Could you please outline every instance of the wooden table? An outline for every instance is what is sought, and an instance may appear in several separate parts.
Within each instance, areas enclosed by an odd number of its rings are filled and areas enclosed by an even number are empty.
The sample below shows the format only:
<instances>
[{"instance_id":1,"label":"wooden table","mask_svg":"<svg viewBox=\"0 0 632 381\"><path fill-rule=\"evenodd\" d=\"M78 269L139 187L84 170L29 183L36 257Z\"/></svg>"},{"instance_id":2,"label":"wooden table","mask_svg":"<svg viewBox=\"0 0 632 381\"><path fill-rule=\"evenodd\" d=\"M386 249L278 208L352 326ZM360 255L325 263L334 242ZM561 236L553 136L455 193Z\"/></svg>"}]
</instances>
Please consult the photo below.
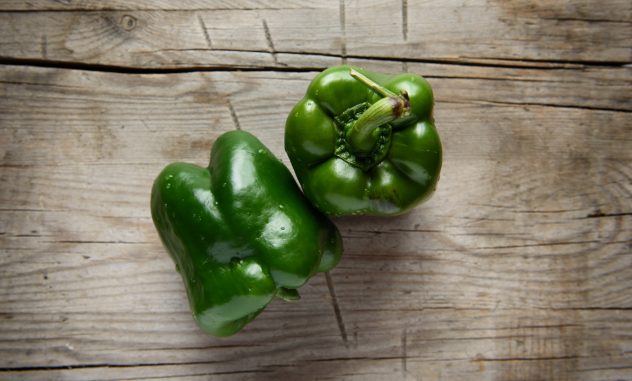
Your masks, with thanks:
<instances>
[{"instance_id":1,"label":"wooden table","mask_svg":"<svg viewBox=\"0 0 632 381\"><path fill-rule=\"evenodd\" d=\"M0 380L161 380L170 378L192 380L632 380L632 3L628 0L600 0L260 1L4 1L0 7ZM435 120L444 143L444 164L439 188L431 200L402 217L337 219L347 249L343 261L327 276L318 275L304 287L300 303L273 302L260 317L234 338L218 339L202 334L191 318L183 286L152 225L148 206L151 183L162 167L173 160L206 164L211 143L223 132L236 128L254 133L288 165L283 146L284 118L319 70L342 62L388 72L410 71L424 75L436 90Z\"/></svg>"}]
</instances>

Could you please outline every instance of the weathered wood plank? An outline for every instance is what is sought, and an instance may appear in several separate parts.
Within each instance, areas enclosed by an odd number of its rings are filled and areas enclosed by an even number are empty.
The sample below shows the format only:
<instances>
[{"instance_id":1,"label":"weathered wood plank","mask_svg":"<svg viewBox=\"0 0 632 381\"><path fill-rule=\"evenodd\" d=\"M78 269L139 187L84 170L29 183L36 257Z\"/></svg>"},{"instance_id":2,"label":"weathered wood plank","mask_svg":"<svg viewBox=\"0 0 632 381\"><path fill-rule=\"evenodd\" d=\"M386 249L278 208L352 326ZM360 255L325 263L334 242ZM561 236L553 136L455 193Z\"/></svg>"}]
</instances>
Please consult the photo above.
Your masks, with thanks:
<instances>
[{"instance_id":1,"label":"weathered wood plank","mask_svg":"<svg viewBox=\"0 0 632 381\"><path fill-rule=\"evenodd\" d=\"M566 312L530 311L528 315L519 310L431 310L412 312L390 311L376 314L374 320L360 314L350 315L360 323L353 328L351 339L346 347L339 344L325 326L315 330L308 323L319 323L313 312L299 313L291 309L277 312L276 321L281 316L290 317L299 324L285 324L282 330L252 331L246 340L229 339L219 343L188 330L177 330L185 321L173 319L167 324L159 324L158 319L169 315L133 314L122 320L120 316L105 315L91 322L85 317L72 317L63 324L58 321L48 323L42 315L19 318L26 321L33 319L32 328L36 330L44 324L56 325L61 328L57 337L46 340L57 345L45 355L81 358L88 335L98 334L92 345L106 343L95 327L106 328L118 338L109 345L120 345L115 358L112 351L104 351L98 359L105 361L115 359L118 363L95 363L75 369L46 370L48 375L72 379L90 379L119 380L126 379L213 375L220 379L277 379L282 376L297 377L308 375L313 379L337 379L343 374L392 379L417 378L421 375L435 379L464 379L469 380L492 379L514 380L535 379L613 379L629 374L631 363L622 342L628 341L632 320L629 311L619 312L617 321L613 321L611 311L576 311L572 317ZM6 380L19 375L20 379L41 379L42 370L33 369L5 373ZM63 338L63 327L71 324L75 326L73 338ZM261 316L270 325L270 318L267 313ZM147 340L148 336L161 341ZM129 339L120 340L119 334ZM33 358L40 352L32 351Z\"/></svg>"},{"instance_id":2,"label":"weathered wood plank","mask_svg":"<svg viewBox=\"0 0 632 381\"><path fill-rule=\"evenodd\" d=\"M23 11L27 12L48 11L75 11L84 12L106 10L165 10L169 11L196 10L257 9L269 9L278 10L300 8L315 8L329 6L330 0L309 3L303 0L288 0L281 3L275 0L242 0L238 1L222 0L191 0L176 2L168 0L137 0L132 3L122 0L93 1L87 0L72 0L68 1L48 0L27 1L13 0L3 0L0 6L0 11Z\"/></svg>"},{"instance_id":3,"label":"weathered wood plank","mask_svg":"<svg viewBox=\"0 0 632 381\"><path fill-rule=\"evenodd\" d=\"M632 6L629 2L616 0L609 2L584 1L528 0L494 1L432 0L421 5L409 6L405 12L401 8L406 2L371 0L350 8L346 32L347 48L352 54L376 56L377 52L384 50L392 57L413 58L418 56L449 59L488 58L577 61L613 61L630 62L632 49L629 42L632 35Z\"/></svg>"},{"instance_id":4,"label":"weathered wood plank","mask_svg":"<svg viewBox=\"0 0 632 381\"><path fill-rule=\"evenodd\" d=\"M408 70L428 75L437 95L436 118L447 155L438 192L431 201L407 215L392 219L338 219L347 249L343 262L331 273L332 294L324 277L315 277L303 290L299 304L273 303L244 333L222 341L202 335L191 320L180 279L159 243L149 217L148 200L151 181L165 163L178 160L205 164L211 143L221 132L235 128L231 107L241 128L255 133L287 164L281 139L285 115L302 94L314 73L216 72L161 75L136 75L7 66L0 68L0 354L0 368L17 368L0 374L0 379L127 379L173 377L226 380L295 378L350 379L556 379L625 380L632 368L632 313L631 213L632 187L630 68L498 69L468 66L409 63ZM403 68L400 63L357 61L367 67L394 71ZM340 311L339 322L332 305Z\"/></svg>"},{"instance_id":5,"label":"weathered wood plank","mask_svg":"<svg viewBox=\"0 0 632 381\"><path fill-rule=\"evenodd\" d=\"M501 62L507 65L537 64L537 61L629 64L632 59L632 6L629 1L617 0L603 3L594 1L484 1L443 0L426 2L413 6L401 1L372 0L360 2L342 1L283 3L283 9L271 8L272 4L228 6L222 1L199 10L162 11L158 10L115 10L126 7L115 1L109 5L90 5L84 2L68 5L46 2L36 8L42 10L55 8L56 12L0 12L0 56L5 59L42 60L153 69L236 67L263 68L314 68L339 63L347 57L462 62L489 64ZM162 9L166 2L142 3L153 9ZM98 9L106 6L113 10L76 12L85 8ZM7 3L5 9L16 9L15 3ZM200 3L191 3L191 9L197 9ZM69 7L75 11L69 12L58 11Z\"/></svg>"}]
</instances>

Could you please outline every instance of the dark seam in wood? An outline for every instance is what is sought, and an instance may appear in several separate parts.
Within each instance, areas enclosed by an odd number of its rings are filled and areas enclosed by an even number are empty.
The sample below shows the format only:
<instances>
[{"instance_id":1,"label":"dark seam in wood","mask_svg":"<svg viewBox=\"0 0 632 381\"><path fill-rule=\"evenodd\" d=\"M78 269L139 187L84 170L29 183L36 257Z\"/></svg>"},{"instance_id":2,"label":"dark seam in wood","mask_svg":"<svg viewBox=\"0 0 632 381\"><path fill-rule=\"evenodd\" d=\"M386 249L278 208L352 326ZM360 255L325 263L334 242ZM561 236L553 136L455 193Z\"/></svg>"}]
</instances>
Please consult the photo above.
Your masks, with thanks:
<instances>
[{"instance_id":1,"label":"dark seam in wood","mask_svg":"<svg viewBox=\"0 0 632 381\"><path fill-rule=\"evenodd\" d=\"M474 247L473 250L494 249L511 249L515 248L536 247L549 246L570 245L574 245L596 243L600 243L603 241L597 240L588 240L584 241L559 242L546 242L534 244L513 245L493 246Z\"/></svg>"},{"instance_id":2,"label":"dark seam in wood","mask_svg":"<svg viewBox=\"0 0 632 381\"><path fill-rule=\"evenodd\" d=\"M403 72L407 72L409 71L408 67L408 63L406 62L402 62L402 70ZM428 78L430 77L426 76L424 77Z\"/></svg>"},{"instance_id":3,"label":"dark seam in wood","mask_svg":"<svg viewBox=\"0 0 632 381\"><path fill-rule=\"evenodd\" d=\"M339 19L341 31L341 55L340 55L343 64L347 64L347 58L346 35L346 21L345 4L345 0L339 0Z\"/></svg>"},{"instance_id":4,"label":"dark seam in wood","mask_svg":"<svg viewBox=\"0 0 632 381\"><path fill-rule=\"evenodd\" d=\"M55 366L49 367L31 367L9 368L0 368L0 372L45 372L59 370L65 370L99 368L127 368L142 367L165 366L183 366L198 365L213 364L217 362L186 362L184 363L174 363L130 364L107 364ZM250 370L243 370L212 372L207 372L196 374L189 374L175 375L160 377L136 377L129 379L125 378L121 380L153 379L171 378L179 376L194 376L199 375L214 376L240 374L257 373L270 373L274 370L264 369L252 369Z\"/></svg>"},{"instance_id":5,"label":"dark seam in wood","mask_svg":"<svg viewBox=\"0 0 632 381\"><path fill-rule=\"evenodd\" d=\"M47 243L58 243L81 244L129 244L133 245L142 244L147 244L152 242L133 241L129 241L111 240L112 241L104 240L55 240L51 241L41 241Z\"/></svg>"},{"instance_id":6,"label":"dark seam in wood","mask_svg":"<svg viewBox=\"0 0 632 381\"><path fill-rule=\"evenodd\" d=\"M572 65L584 66L597 66L620 67L630 64L630 61L604 61L584 60L580 60L550 59L522 58L500 57L492 57L478 56L476 57L464 56L459 57L466 60L470 59L473 60L488 60L495 61L514 62L537 63L551 64ZM527 66L516 66L519 67L529 67Z\"/></svg>"},{"instance_id":7,"label":"dark seam in wood","mask_svg":"<svg viewBox=\"0 0 632 381\"><path fill-rule=\"evenodd\" d=\"M252 72L311 72L324 70L324 66L304 67L291 68L287 67L265 66L254 67L250 66L215 67L194 65L180 68L142 68L118 65L98 64L79 62L50 60L30 59L19 59L0 57L0 66L26 66L56 69L78 70L100 72L123 74L144 74L148 75L181 74L203 72L233 72L237 71ZM214 51L224 51L215 49Z\"/></svg>"},{"instance_id":8,"label":"dark seam in wood","mask_svg":"<svg viewBox=\"0 0 632 381\"><path fill-rule=\"evenodd\" d=\"M564 209L558 210L522 210L518 209L512 211L515 213L532 214L539 214L560 213L568 213L580 211L581 209L575 208L577 209L572 209L562 210Z\"/></svg>"},{"instance_id":9,"label":"dark seam in wood","mask_svg":"<svg viewBox=\"0 0 632 381\"><path fill-rule=\"evenodd\" d=\"M574 307L558 308L554 307L548 308L539 308L544 310L559 311L632 311L632 307L608 307L588 306L581 307Z\"/></svg>"},{"instance_id":10,"label":"dark seam in wood","mask_svg":"<svg viewBox=\"0 0 632 381\"><path fill-rule=\"evenodd\" d=\"M206 380L210 376L217 376L226 375L256 373L254 374L266 373L270 373L273 371L269 369L254 369L252 370L242 370L234 371L214 372L192 373L179 374L175 374L164 376L152 376L127 378L119 379L114 380L117 381L130 381L145 380L168 379L172 379L180 377L184 377L188 378L190 377L207 376Z\"/></svg>"},{"instance_id":11,"label":"dark seam in wood","mask_svg":"<svg viewBox=\"0 0 632 381\"><path fill-rule=\"evenodd\" d=\"M329 272L325 272L325 276L330 295L332 300L332 304L334 311L335 316L340 333L342 339L346 347L348 343L347 335L344 323L339 305L335 291L332 278Z\"/></svg>"},{"instance_id":12,"label":"dark seam in wood","mask_svg":"<svg viewBox=\"0 0 632 381\"><path fill-rule=\"evenodd\" d=\"M571 109L590 110L608 112L613 112L632 113L632 110L623 109L606 107L599 107L578 105L558 104L552 104L529 102L519 103L521 102L511 102L489 101L480 101L476 100L468 101L457 101L441 99L442 100L437 100L437 103L471 104L481 104L513 106L520 106L527 107L531 106L538 107L549 107L567 109ZM488 220L502 220L500 219L487 219ZM478 219L482 221L486 219Z\"/></svg>"},{"instance_id":13,"label":"dark seam in wood","mask_svg":"<svg viewBox=\"0 0 632 381\"><path fill-rule=\"evenodd\" d=\"M30 312L24 311L22 312L11 312L13 313L0 312L0 316L7 315L12 315L13 317L24 316L33 316L46 315L47 317L54 316L60 316L64 315L73 316L94 316L94 312L76 311L66 314L60 313L40 312ZM164 311L157 311L153 310L145 312L136 312L129 310L126 311L125 315L136 316L134 315L149 317L151 321L155 315L177 315L186 314L190 312L188 308L182 310ZM120 315L116 312L98 312L99 316ZM24 338L16 338L15 341L24 340ZM118 320L119 321L129 321L125 319ZM132 317L132 320L136 321L136 318ZM38 340L37 337L31 340Z\"/></svg>"},{"instance_id":14,"label":"dark seam in wood","mask_svg":"<svg viewBox=\"0 0 632 381\"><path fill-rule=\"evenodd\" d=\"M103 363L93 364L77 364L46 366L20 367L6 367L0 368L0 372L9 372L44 371L66 369L70 370L75 369L104 368L102 367L117 368L146 367L157 366L175 366L190 365L213 364L221 362L219 361L198 361L196 362L179 362L157 363L118 364Z\"/></svg>"},{"instance_id":15,"label":"dark seam in wood","mask_svg":"<svg viewBox=\"0 0 632 381\"><path fill-rule=\"evenodd\" d=\"M632 369L632 365L625 365L623 366L618 366L600 367L584 368L578 369L575 371L584 372L590 372L600 370L613 370L628 369Z\"/></svg>"},{"instance_id":16,"label":"dark seam in wood","mask_svg":"<svg viewBox=\"0 0 632 381\"><path fill-rule=\"evenodd\" d=\"M148 68L119 65L57 60L49 60L7 57L0 56L0 65L29 66L60 69L79 70L117 73L124 74L160 74L206 72L252 71L259 72L269 71L286 72L307 72L324 70L325 66L301 67L274 67L263 66L255 67L243 65L236 65L228 67L218 67L194 65L176 68ZM464 61L449 59L427 59L392 57L377 57L354 55L346 55L345 58L391 62L400 62L426 64L440 64L469 67L502 68L517 69L560 70L568 70L568 67L561 66L557 67L545 67L534 65L491 64L482 62ZM627 64L616 62L599 62L577 61L577 65L596 67L610 67L623 68ZM277 54L300 55L306 55L341 58L341 55L325 53L291 52L277 51ZM270 53L267 51L247 50L213 49L218 52L235 51L233 52ZM555 61L531 61L509 61L514 62L554 63L563 64Z\"/></svg>"},{"instance_id":17,"label":"dark seam in wood","mask_svg":"<svg viewBox=\"0 0 632 381\"><path fill-rule=\"evenodd\" d=\"M545 20L560 21L564 22L567 21L575 22L598 23L606 23L627 24L631 24L632 21L620 20L609 20L605 19L587 18L587 19L568 17L541 17L539 18Z\"/></svg>"},{"instance_id":18,"label":"dark seam in wood","mask_svg":"<svg viewBox=\"0 0 632 381\"><path fill-rule=\"evenodd\" d=\"M439 233L444 232L440 230L428 229L405 229L401 228L403 229L391 229L382 231L378 230L355 230L351 229L347 230L347 233L366 233L379 235L380 234L388 233L409 232L435 233Z\"/></svg>"},{"instance_id":19,"label":"dark seam in wood","mask_svg":"<svg viewBox=\"0 0 632 381\"><path fill-rule=\"evenodd\" d=\"M235 110L229 98L227 101L227 105L230 112L231 117L237 130L241 130L241 127Z\"/></svg>"},{"instance_id":20,"label":"dark seam in wood","mask_svg":"<svg viewBox=\"0 0 632 381\"><path fill-rule=\"evenodd\" d=\"M585 217L583 218L595 218L612 217L631 216L632 216L632 212L611 213L603 213L599 212L597 213L593 213L589 214Z\"/></svg>"},{"instance_id":21,"label":"dark seam in wood","mask_svg":"<svg viewBox=\"0 0 632 381\"><path fill-rule=\"evenodd\" d=\"M585 326L582 324L565 323L567 324L561 323L563 324L538 324L520 325L519 328L522 329L549 329L570 328L580 328ZM508 329L514 329L514 327L505 327L499 326L493 329L499 330ZM478 329L469 328L468 327L468 331L474 331ZM479 328L478 330L488 330L487 328L483 329Z\"/></svg>"},{"instance_id":22,"label":"dark seam in wood","mask_svg":"<svg viewBox=\"0 0 632 381\"><path fill-rule=\"evenodd\" d=\"M452 341L459 342L463 341L486 340L493 340L504 339L513 340L523 338L529 338L540 337L535 334L509 334L507 335L501 335L479 336L450 337L423 338L417 338L414 340L421 342L439 342ZM506 330L510 330L507 327Z\"/></svg>"},{"instance_id":23,"label":"dark seam in wood","mask_svg":"<svg viewBox=\"0 0 632 381\"><path fill-rule=\"evenodd\" d=\"M250 7L238 8L219 7L217 8L198 8L176 9L152 8L144 8L134 9L135 12L172 12L176 13L195 12L234 11L286 11L298 8L281 8L277 7L263 8L254 8ZM125 8L103 7L105 8L91 9L34 9L0 9L0 13L65 13L88 13L111 12L128 12L132 10L129 8Z\"/></svg>"},{"instance_id":24,"label":"dark seam in wood","mask_svg":"<svg viewBox=\"0 0 632 381\"><path fill-rule=\"evenodd\" d=\"M45 212L52 211L49 209L45 209L27 208L0 208L0 212Z\"/></svg>"},{"instance_id":25,"label":"dark seam in wood","mask_svg":"<svg viewBox=\"0 0 632 381\"><path fill-rule=\"evenodd\" d=\"M213 48L211 39L205 24L201 16L199 15L198 14L197 18L204 36L207 43L209 49L212 50Z\"/></svg>"},{"instance_id":26,"label":"dark seam in wood","mask_svg":"<svg viewBox=\"0 0 632 381\"><path fill-rule=\"evenodd\" d=\"M352 55L346 54L344 58L406 63L448 64L468 66L498 68L522 69L565 70L577 70L584 69L585 66L622 68L631 66L627 62L621 61L591 61L585 60L575 61L549 60L500 58L480 57L471 57L461 56L460 59L448 58L427 58L379 56L363 55ZM313 51L284 51L274 50L278 54L331 57L334 58L342 58L341 54ZM167 52L206 51L211 50L206 48L161 48L163 49L145 50L131 50L130 53L140 53L145 54L159 52ZM270 50L225 48L226 49L213 49L213 51L222 52L265 53L269 53ZM517 65L506 64L512 62L518 62L523 64ZM517 77L512 77L511 80L522 80ZM495 63L487 63L487 61L495 61ZM558 65L556 66L541 66L543 65ZM567 81L556 81L559 82L569 82ZM486 79L489 77L480 77ZM438 74L436 77L441 78Z\"/></svg>"},{"instance_id":27,"label":"dark seam in wood","mask_svg":"<svg viewBox=\"0 0 632 381\"><path fill-rule=\"evenodd\" d=\"M403 40L407 42L408 28L408 0L402 0L401 4L402 14L402 30Z\"/></svg>"},{"instance_id":28,"label":"dark seam in wood","mask_svg":"<svg viewBox=\"0 0 632 381\"><path fill-rule=\"evenodd\" d=\"M439 79L458 80L462 79L469 80L501 81L505 82L509 81L514 82L543 83L572 83L569 81L550 79L540 79L508 77L487 77L481 76L457 75L453 76L437 75L424 75L424 78L431 79ZM515 69L520 70L520 67ZM407 64L404 61L403 64Z\"/></svg>"},{"instance_id":29,"label":"dark seam in wood","mask_svg":"<svg viewBox=\"0 0 632 381\"><path fill-rule=\"evenodd\" d=\"M160 48L162 49L144 50L130 50L129 53L136 54L140 53L141 54L147 54L163 52L185 52L208 51L222 52L229 51L244 51L246 50L232 49L220 49L198 48Z\"/></svg>"},{"instance_id":30,"label":"dark seam in wood","mask_svg":"<svg viewBox=\"0 0 632 381\"><path fill-rule=\"evenodd\" d=\"M174 349L181 350L209 350L213 349L222 350L225 348L249 348L258 347L262 346L256 343L232 344L228 344L220 343L216 345L202 346L197 347L193 346L192 347L180 346L161 348L139 348L134 350L141 352L158 351L173 351Z\"/></svg>"},{"instance_id":31,"label":"dark seam in wood","mask_svg":"<svg viewBox=\"0 0 632 381\"><path fill-rule=\"evenodd\" d=\"M531 310L544 311L564 312L565 311L632 311L632 307L593 307L589 306L583 307L545 307L533 306L522 308L520 308L513 306L497 308L495 307L469 307L465 308L459 307L437 307L425 306L427 307L411 308L406 308L400 307L397 311L406 312L444 311L473 311L477 312L498 311L524 311L526 312ZM361 313L374 313L386 311L393 311L387 307L382 308L350 308L351 311Z\"/></svg>"},{"instance_id":32,"label":"dark seam in wood","mask_svg":"<svg viewBox=\"0 0 632 381\"><path fill-rule=\"evenodd\" d=\"M402 354L402 358L401 363L403 376L404 380L406 380L408 371L407 370L407 356L408 358L407 349L407 330L408 329L404 328L402 333L401 340Z\"/></svg>"},{"instance_id":33,"label":"dark seam in wood","mask_svg":"<svg viewBox=\"0 0 632 381\"><path fill-rule=\"evenodd\" d=\"M307 359L303 361L310 362L318 362L341 361L346 361L369 360L397 360L402 358L399 356L370 356L361 356L339 357L329 357L323 358ZM411 358L420 358L423 356L411 356Z\"/></svg>"},{"instance_id":34,"label":"dark seam in wood","mask_svg":"<svg viewBox=\"0 0 632 381\"><path fill-rule=\"evenodd\" d=\"M41 40L41 52L43 59L47 59L48 58L47 43L47 39L46 35L42 35Z\"/></svg>"},{"instance_id":35,"label":"dark seam in wood","mask_svg":"<svg viewBox=\"0 0 632 381\"><path fill-rule=\"evenodd\" d=\"M429 307L409 308L399 307L396 311L407 312L424 312L428 311L451 312L469 311L474 312L505 311L522 311L526 312L535 310L538 311L552 311L556 312L575 311L632 311L632 307L550 307L545 307L531 306L522 308L514 306L504 307L499 308L493 307ZM349 311L364 313L373 313L387 311L393 311L390 307L378 308L357 308L349 307ZM576 324L558 324L553 325L530 326L526 328L555 328L559 326L575 327L579 325ZM477 330L473 328L467 328L468 331ZM508 329L512 327L503 327Z\"/></svg>"},{"instance_id":36,"label":"dark seam in wood","mask_svg":"<svg viewBox=\"0 0 632 381\"><path fill-rule=\"evenodd\" d=\"M63 166L67 168L70 167L81 167L104 166L136 165L141 166L151 166L164 165L164 162L116 162L112 163L102 162L98 162L75 162L71 163L67 162L53 163L27 164L6 164L0 163L0 168L36 168L40 167L47 168L53 168ZM69 211L66 209L47 209L43 211L64 212Z\"/></svg>"},{"instance_id":37,"label":"dark seam in wood","mask_svg":"<svg viewBox=\"0 0 632 381\"><path fill-rule=\"evenodd\" d=\"M271 54L275 65L278 64L278 61L276 52L270 30L267 23L265 19L262 20L262 21L265 37Z\"/></svg>"},{"instance_id":38,"label":"dark seam in wood","mask_svg":"<svg viewBox=\"0 0 632 381\"><path fill-rule=\"evenodd\" d=\"M431 250L438 253L444 252L449 253L466 253L469 255L481 255L486 257L484 258L523 258L525 255L517 253L515 250L501 250L482 253L478 252L472 252L471 249L463 247L455 247L447 249L438 247ZM563 252L558 252L554 254L556 258L561 259L565 258L576 257L579 255L587 255L595 250L606 246L626 243L629 241L613 241L603 240L598 247L594 248L586 249L579 248L579 251ZM543 259L550 256L550 254L539 253L537 254L532 254L528 256L533 259ZM346 253L345 255L349 257L362 257L361 254ZM348 237L343 235L343 238L356 239L367 239L367 237L358 237L350 236ZM575 281L567 280L560 280L560 282L572 283ZM377 254L370 257L381 258ZM400 255L401 258L409 258L405 255ZM419 256L424 256L424 252L417 254ZM392 254L389 256L393 257L395 255ZM388 255L384 255L383 257L388 257ZM428 258L433 259L433 257Z\"/></svg>"},{"instance_id":39,"label":"dark seam in wood","mask_svg":"<svg viewBox=\"0 0 632 381\"><path fill-rule=\"evenodd\" d=\"M497 358L476 358L475 361L496 362L501 362L522 361L534 361L551 360L555 360L578 359L584 356L573 355L568 356L560 356L538 357L519 357Z\"/></svg>"}]
</instances>

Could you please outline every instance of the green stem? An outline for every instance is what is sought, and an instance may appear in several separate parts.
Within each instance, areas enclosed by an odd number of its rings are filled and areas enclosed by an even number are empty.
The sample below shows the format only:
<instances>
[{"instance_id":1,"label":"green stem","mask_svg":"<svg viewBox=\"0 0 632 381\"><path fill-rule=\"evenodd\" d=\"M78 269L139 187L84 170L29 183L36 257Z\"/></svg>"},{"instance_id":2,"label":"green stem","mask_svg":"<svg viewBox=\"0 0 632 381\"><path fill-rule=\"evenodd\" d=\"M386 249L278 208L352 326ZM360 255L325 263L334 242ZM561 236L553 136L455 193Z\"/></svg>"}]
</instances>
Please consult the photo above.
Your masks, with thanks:
<instances>
[{"instance_id":1,"label":"green stem","mask_svg":"<svg viewBox=\"0 0 632 381\"><path fill-rule=\"evenodd\" d=\"M369 107L350 128L346 136L352 150L359 154L369 154L374 148L377 138L376 131L378 127L392 121L409 115L410 111L410 106L408 96L405 91L398 95L373 81L367 77L351 68L350 75L384 97Z\"/></svg>"},{"instance_id":2,"label":"green stem","mask_svg":"<svg viewBox=\"0 0 632 381\"><path fill-rule=\"evenodd\" d=\"M361 73L354 69L350 69L350 75L357 80L361 82L379 94L385 97L398 97L398 95L386 88L378 84Z\"/></svg>"},{"instance_id":3,"label":"green stem","mask_svg":"<svg viewBox=\"0 0 632 381\"><path fill-rule=\"evenodd\" d=\"M276 296L279 298L289 302L298 300L300 299L300 295L296 289L290 289L282 287L281 287L277 289Z\"/></svg>"}]
</instances>

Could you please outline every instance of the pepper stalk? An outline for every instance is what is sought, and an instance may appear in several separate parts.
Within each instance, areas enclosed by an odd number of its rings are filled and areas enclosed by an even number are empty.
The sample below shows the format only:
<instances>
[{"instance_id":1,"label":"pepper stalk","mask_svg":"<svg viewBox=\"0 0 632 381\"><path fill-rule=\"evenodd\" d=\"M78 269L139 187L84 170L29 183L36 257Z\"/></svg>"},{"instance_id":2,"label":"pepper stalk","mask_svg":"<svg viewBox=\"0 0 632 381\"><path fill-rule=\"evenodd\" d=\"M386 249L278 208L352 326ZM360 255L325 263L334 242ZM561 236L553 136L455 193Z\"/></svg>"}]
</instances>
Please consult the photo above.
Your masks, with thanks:
<instances>
[{"instance_id":1,"label":"pepper stalk","mask_svg":"<svg viewBox=\"0 0 632 381\"><path fill-rule=\"evenodd\" d=\"M357 120L351 127L346 135L347 140L352 150L358 154L363 155L367 155L371 153L377 141L377 134L374 132L381 126L395 120L406 117L410 114L410 104L407 92L403 89L399 95L378 84L364 75L353 69L350 69L350 75L384 97L370 106Z\"/></svg>"}]
</instances>

